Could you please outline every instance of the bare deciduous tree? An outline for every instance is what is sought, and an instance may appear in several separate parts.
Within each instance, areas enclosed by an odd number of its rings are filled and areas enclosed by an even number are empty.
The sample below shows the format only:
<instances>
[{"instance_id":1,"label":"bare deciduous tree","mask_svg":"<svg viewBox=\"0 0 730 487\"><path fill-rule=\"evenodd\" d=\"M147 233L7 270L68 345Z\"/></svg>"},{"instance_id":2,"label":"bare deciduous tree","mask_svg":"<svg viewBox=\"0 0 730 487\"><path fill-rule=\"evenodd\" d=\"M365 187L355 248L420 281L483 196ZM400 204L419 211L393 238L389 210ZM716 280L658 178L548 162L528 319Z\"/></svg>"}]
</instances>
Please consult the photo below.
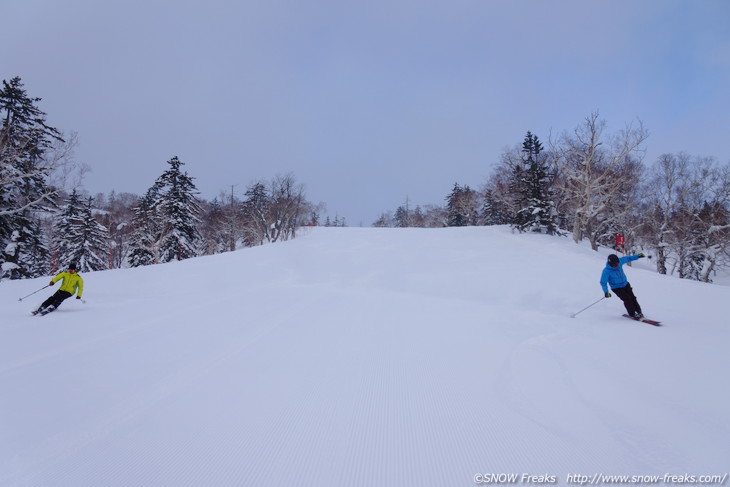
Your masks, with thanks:
<instances>
[{"instance_id":1,"label":"bare deciduous tree","mask_svg":"<svg viewBox=\"0 0 730 487\"><path fill-rule=\"evenodd\" d=\"M272 180L268 187L262 182L257 182L250 186L246 193L246 199L243 203L243 220L245 240L247 245L259 245L265 242L275 242L281 240L287 240L296 236L296 230L311 213L312 205L306 201L303 186L297 182L292 174L282 176L278 176Z\"/></svg>"},{"instance_id":2,"label":"bare deciduous tree","mask_svg":"<svg viewBox=\"0 0 730 487\"><path fill-rule=\"evenodd\" d=\"M630 211L633 202L622 199L628 194L627 187L635 184L639 181L636 175L643 157L642 145L649 134L640 122L635 126L630 124L613 136L605 134L606 124L596 112L589 116L570 134L565 134L556 142L551 142L552 152L556 165L559 169L559 188L569 200L570 204L573 240L577 243L584 238L588 238L594 250L598 248L599 240L603 230L610 226L610 220L616 217L616 211Z\"/></svg>"},{"instance_id":3,"label":"bare deciduous tree","mask_svg":"<svg viewBox=\"0 0 730 487\"><path fill-rule=\"evenodd\" d=\"M667 274L667 261L670 250L670 245L677 236L675 230L676 218L683 203L688 200L688 192L692 190L690 183L690 156L685 153L675 154L662 154L653 166L646 193L651 195L644 220L644 237L655 250L657 271L662 274Z\"/></svg>"}]
</instances>

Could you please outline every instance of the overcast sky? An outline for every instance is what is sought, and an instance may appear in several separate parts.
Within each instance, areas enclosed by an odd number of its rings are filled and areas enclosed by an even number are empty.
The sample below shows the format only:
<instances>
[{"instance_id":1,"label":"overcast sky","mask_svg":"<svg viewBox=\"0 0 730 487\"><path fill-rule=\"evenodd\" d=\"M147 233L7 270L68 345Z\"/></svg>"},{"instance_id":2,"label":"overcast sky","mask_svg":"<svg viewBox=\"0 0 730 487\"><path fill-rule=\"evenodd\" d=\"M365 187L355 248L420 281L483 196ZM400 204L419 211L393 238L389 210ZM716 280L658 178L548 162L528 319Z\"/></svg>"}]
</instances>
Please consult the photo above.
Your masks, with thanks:
<instances>
[{"instance_id":1,"label":"overcast sky","mask_svg":"<svg viewBox=\"0 0 730 487\"><path fill-rule=\"evenodd\" d=\"M39 97L49 125L80 135L76 158L92 167L83 184L89 192L144 192L166 168L166 161L177 154L206 200L224 190L241 196L250 182L292 172L304 185L310 201L326 203L329 215L345 216L349 225L369 225L383 212L394 209L408 197L412 205L441 204L455 181L478 189L505 148L520 143L528 129L543 140L574 128L596 109L613 133L639 118L650 132L645 162L653 162L660 153L685 151L698 156L713 156L723 163L730 161L730 0L613 0L609 1L491 0L237 0L129 0L114 2L91 0L0 0L0 78L21 77L30 96Z\"/></svg>"}]
</instances>

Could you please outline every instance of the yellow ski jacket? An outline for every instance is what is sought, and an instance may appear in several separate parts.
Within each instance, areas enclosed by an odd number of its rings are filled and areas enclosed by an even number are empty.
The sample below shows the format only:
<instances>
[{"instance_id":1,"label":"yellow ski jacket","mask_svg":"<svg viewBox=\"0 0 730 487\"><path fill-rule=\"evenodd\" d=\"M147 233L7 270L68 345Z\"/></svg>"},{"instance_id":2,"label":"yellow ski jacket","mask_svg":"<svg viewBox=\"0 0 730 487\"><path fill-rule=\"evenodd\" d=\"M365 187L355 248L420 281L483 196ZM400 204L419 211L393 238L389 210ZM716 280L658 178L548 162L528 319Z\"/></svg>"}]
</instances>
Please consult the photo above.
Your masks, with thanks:
<instances>
[{"instance_id":1,"label":"yellow ski jacket","mask_svg":"<svg viewBox=\"0 0 730 487\"><path fill-rule=\"evenodd\" d=\"M55 276L50 282L54 283L62 279L63 279L62 285L60 286L60 290L68 292L72 295L78 290L77 296L81 297L83 290L83 280L79 274L75 273L71 273L67 271L64 271Z\"/></svg>"}]
</instances>

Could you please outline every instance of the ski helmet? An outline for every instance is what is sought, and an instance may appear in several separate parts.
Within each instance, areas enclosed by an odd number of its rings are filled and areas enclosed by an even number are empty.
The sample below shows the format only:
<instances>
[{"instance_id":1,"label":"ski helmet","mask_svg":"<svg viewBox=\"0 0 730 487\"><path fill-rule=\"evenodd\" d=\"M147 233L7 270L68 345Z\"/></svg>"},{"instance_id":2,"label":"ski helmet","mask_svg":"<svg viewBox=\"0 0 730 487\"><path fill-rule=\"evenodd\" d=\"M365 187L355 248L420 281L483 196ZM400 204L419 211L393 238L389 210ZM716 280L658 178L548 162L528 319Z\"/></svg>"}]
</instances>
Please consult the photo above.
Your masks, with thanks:
<instances>
[{"instance_id":1,"label":"ski helmet","mask_svg":"<svg viewBox=\"0 0 730 487\"><path fill-rule=\"evenodd\" d=\"M75 272L76 268L76 264L75 263L71 263L68 265L68 269L70 270L74 270Z\"/></svg>"},{"instance_id":2,"label":"ski helmet","mask_svg":"<svg viewBox=\"0 0 730 487\"><path fill-rule=\"evenodd\" d=\"M612 254L608 256L608 263L613 267L618 267L619 263L619 259L617 255L616 254Z\"/></svg>"}]
</instances>

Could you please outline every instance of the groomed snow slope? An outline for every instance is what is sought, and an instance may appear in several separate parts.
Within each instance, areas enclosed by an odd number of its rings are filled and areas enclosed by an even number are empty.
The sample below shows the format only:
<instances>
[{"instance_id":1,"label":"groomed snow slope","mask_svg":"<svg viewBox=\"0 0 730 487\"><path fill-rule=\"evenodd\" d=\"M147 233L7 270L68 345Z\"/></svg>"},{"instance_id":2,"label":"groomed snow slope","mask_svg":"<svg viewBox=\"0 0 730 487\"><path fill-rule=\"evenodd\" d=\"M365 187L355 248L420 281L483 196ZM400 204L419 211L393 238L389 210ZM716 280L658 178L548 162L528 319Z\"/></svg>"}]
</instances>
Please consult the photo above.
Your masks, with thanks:
<instances>
[{"instance_id":1,"label":"groomed snow slope","mask_svg":"<svg viewBox=\"0 0 730 487\"><path fill-rule=\"evenodd\" d=\"M475 485L475 474L548 474L566 486L569 474L698 475L726 474L730 466L729 289L657 275L645 259L626 271L646 314L666 323L660 328L622 318L623 307L617 298L603 301L573 319L569 315L603 296L598 281L606 257L565 238L512 234L505 227L443 229L314 229L293 241L159 266L84 274L87 304L71 299L45 318L28 314L54 290L50 288L20 303L18 298L46 284L48 279L0 283L0 486L442 486Z\"/></svg>"}]
</instances>

